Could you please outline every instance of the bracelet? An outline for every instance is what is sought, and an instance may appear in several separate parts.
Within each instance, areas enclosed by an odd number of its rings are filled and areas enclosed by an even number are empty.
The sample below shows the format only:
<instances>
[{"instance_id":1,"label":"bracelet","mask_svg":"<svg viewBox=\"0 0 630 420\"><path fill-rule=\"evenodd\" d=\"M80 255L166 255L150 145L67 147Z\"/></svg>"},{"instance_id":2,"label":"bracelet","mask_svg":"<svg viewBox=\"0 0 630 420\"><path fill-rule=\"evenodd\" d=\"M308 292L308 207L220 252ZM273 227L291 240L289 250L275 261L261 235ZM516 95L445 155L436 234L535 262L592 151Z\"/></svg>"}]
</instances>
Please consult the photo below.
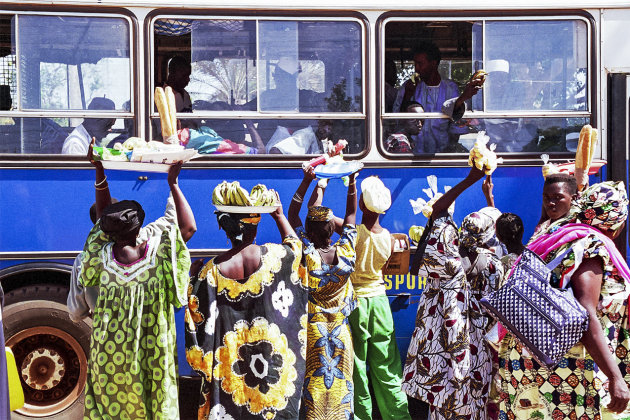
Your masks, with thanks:
<instances>
[{"instance_id":1,"label":"bracelet","mask_svg":"<svg viewBox=\"0 0 630 420\"><path fill-rule=\"evenodd\" d=\"M350 192L346 195L356 195L356 191L355 191L351 193Z\"/></svg>"},{"instance_id":2,"label":"bracelet","mask_svg":"<svg viewBox=\"0 0 630 420\"><path fill-rule=\"evenodd\" d=\"M303 197L296 192L293 197L292 200L298 203L302 203L303 201Z\"/></svg>"},{"instance_id":3,"label":"bracelet","mask_svg":"<svg viewBox=\"0 0 630 420\"><path fill-rule=\"evenodd\" d=\"M99 190L99 191L108 189L108 184L106 183L101 187L100 188L95 186L95 190Z\"/></svg>"},{"instance_id":4,"label":"bracelet","mask_svg":"<svg viewBox=\"0 0 630 420\"><path fill-rule=\"evenodd\" d=\"M97 183L95 181L94 187L99 187L103 185L103 184L107 182L107 176L105 176L105 178L101 181Z\"/></svg>"}]
</instances>

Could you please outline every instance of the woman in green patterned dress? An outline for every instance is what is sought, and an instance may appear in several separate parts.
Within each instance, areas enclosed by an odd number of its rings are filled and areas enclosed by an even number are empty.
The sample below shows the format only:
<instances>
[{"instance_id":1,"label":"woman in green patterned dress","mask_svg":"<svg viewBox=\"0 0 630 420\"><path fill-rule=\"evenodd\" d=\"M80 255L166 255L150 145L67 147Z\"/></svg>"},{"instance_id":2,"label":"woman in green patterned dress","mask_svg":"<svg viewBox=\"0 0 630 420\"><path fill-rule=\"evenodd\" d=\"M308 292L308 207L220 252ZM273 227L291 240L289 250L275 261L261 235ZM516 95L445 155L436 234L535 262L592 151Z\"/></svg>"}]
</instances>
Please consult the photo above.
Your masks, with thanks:
<instances>
[{"instance_id":1,"label":"woman in green patterned dress","mask_svg":"<svg viewBox=\"0 0 630 420\"><path fill-rule=\"evenodd\" d=\"M350 175L346 204L346 213L343 219L334 216L331 209L321 206L325 185L316 185L310 203L304 228L299 216L301 204L310 184L315 177L313 168L309 166L304 169L304 178L292 199L288 214L289 221L302 241L303 245L302 265L305 269L309 288L306 371L302 404L306 420L332 420L353 418L354 387L353 383L354 351L348 316L356 308L357 300L349 276L354 270L356 257L355 248L357 233L355 223L357 204L355 174ZM336 230L341 236L335 244L331 239Z\"/></svg>"},{"instance_id":2,"label":"woman in green patterned dress","mask_svg":"<svg viewBox=\"0 0 630 420\"><path fill-rule=\"evenodd\" d=\"M94 313L86 391L84 419L179 419L176 359L176 336L173 306L180 307L186 303L190 258L185 243L196 231L195 218L177 182L181 163L171 166L168 175L168 183L175 203L178 225L174 224L138 245L136 240L144 218L144 212L138 202L127 200L112 204L106 177L101 163L93 161L91 145L87 157L96 168L96 205L98 221L88 236L82 255L82 269L80 281L86 287L99 286L99 295Z\"/></svg>"}]
</instances>

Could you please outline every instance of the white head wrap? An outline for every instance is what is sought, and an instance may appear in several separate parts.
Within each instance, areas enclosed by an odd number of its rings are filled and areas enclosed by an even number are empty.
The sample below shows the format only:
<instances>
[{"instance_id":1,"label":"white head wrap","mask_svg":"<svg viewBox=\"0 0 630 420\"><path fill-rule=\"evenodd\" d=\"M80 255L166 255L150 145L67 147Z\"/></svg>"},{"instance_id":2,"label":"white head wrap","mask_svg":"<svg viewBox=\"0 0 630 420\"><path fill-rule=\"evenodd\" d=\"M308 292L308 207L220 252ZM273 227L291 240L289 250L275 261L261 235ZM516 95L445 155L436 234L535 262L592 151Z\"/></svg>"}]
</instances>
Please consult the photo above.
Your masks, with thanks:
<instances>
[{"instance_id":1,"label":"white head wrap","mask_svg":"<svg viewBox=\"0 0 630 420\"><path fill-rule=\"evenodd\" d=\"M365 207L372 212L382 214L391 206L391 194L389 190L377 176L371 176L361 181L361 190Z\"/></svg>"},{"instance_id":2,"label":"white head wrap","mask_svg":"<svg viewBox=\"0 0 630 420\"><path fill-rule=\"evenodd\" d=\"M486 63L485 68L485 69L488 73L500 71L501 72L509 73L509 62L503 59L497 59L495 60L490 60Z\"/></svg>"}]
</instances>

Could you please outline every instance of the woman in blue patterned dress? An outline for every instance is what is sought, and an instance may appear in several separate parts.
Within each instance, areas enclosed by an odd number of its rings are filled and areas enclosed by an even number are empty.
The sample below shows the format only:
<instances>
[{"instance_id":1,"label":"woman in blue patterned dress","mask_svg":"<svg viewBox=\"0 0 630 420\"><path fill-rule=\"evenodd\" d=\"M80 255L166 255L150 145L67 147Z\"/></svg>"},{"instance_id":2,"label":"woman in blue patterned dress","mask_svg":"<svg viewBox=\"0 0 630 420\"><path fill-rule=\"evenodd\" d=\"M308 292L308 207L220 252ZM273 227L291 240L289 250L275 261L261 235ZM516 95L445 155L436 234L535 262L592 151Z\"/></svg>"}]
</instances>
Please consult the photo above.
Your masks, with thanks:
<instances>
[{"instance_id":1,"label":"woman in blue patterned dress","mask_svg":"<svg viewBox=\"0 0 630 420\"><path fill-rule=\"evenodd\" d=\"M313 168L306 167L304 177L293 198L288 212L289 221L304 244L302 261L309 288L306 371L302 403L303 409L302 415L308 420L332 420L353 418L353 362L354 356L352 339L347 316L356 308L356 299L349 276L354 271L355 257L355 244L357 232L355 225L357 205L355 174L350 176L344 219L336 218L329 208L320 206L325 186L317 184L308 209L305 228L298 216L303 199L314 176ZM330 239L335 231L340 231L340 238L334 245Z\"/></svg>"}]
</instances>

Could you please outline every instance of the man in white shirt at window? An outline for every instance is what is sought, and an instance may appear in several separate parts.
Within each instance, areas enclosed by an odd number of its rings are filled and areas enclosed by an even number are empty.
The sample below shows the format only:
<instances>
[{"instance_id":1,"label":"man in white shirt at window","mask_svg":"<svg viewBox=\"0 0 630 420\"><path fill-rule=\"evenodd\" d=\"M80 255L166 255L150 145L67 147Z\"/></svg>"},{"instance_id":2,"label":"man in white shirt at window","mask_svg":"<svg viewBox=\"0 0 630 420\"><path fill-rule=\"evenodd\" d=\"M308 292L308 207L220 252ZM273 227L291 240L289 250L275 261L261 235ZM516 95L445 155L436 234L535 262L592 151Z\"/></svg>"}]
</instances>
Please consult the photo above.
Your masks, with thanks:
<instances>
[{"instance_id":1,"label":"man in white shirt at window","mask_svg":"<svg viewBox=\"0 0 630 420\"><path fill-rule=\"evenodd\" d=\"M406 81L399 91L393 106L393 112L399 112L406 109L409 102L414 101L420 103L426 112L441 112L451 118L445 119L426 119L422 131L414 138L415 148L414 153L427 153L431 154L443 151L449 146L449 134L453 134L457 141L460 133L453 123L462 117L466 109L465 102L477 93L483 83L481 79L470 80L460 96L457 84L454 81L442 78L438 71L438 67L441 60L441 53L435 44L429 43L422 43L415 49L414 60L415 73L419 76L418 80L414 77Z\"/></svg>"},{"instance_id":2,"label":"man in white shirt at window","mask_svg":"<svg viewBox=\"0 0 630 420\"><path fill-rule=\"evenodd\" d=\"M92 137L96 137L97 145L99 141L106 137L115 122L115 118L85 118L83 123L76 127L65 140L62 147L62 154L67 154L86 155ZM104 97L97 97L92 100L88 106L88 110L115 110L115 105L113 101Z\"/></svg>"}]
</instances>

